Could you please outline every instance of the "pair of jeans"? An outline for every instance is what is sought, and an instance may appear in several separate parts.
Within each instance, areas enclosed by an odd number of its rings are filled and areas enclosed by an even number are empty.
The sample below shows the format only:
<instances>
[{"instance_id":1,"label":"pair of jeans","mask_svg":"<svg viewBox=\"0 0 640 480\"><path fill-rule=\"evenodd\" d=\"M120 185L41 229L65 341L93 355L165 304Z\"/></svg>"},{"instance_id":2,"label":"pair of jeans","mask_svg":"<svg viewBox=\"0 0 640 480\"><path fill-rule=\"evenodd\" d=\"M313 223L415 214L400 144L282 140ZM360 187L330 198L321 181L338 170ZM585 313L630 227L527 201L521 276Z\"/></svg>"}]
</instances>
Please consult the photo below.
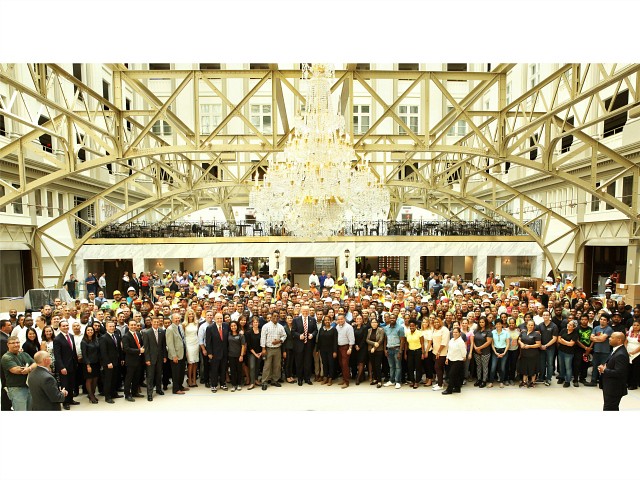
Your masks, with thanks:
<instances>
[{"instance_id":1,"label":"pair of jeans","mask_svg":"<svg viewBox=\"0 0 640 480\"><path fill-rule=\"evenodd\" d=\"M327 378L333 378L335 360L333 357L333 352L329 351L320 351L319 354L321 359L322 367L323 372Z\"/></svg>"},{"instance_id":2,"label":"pair of jeans","mask_svg":"<svg viewBox=\"0 0 640 480\"><path fill-rule=\"evenodd\" d=\"M506 368L508 356L508 353L500 358L494 353L492 353L491 367L490 370L489 382L492 383L496 380L496 372L498 375L499 381L503 383L506 379ZM505 353L505 349L495 349L500 353Z\"/></svg>"},{"instance_id":3,"label":"pair of jeans","mask_svg":"<svg viewBox=\"0 0 640 480\"><path fill-rule=\"evenodd\" d=\"M255 384L259 373L260 359L256 357L253 353L249 352L248 355L249 355L248 359L250 376L250 383Z\"/></svg>"},{"instance_id":4,"label":"pair of jeans","mask_svg":"<svg viewBox=\"0 0 640 480\"><path fill-rule=\"evenodd\" d=\"M555 352L556 348L554 344L544 350L540 349L539 364L539 374L538 378L547 382L551 382L554 372L554 364Z\"/></svg>"},{"instance_id":5,"label":"pair of jeans","mask_svg":"<svg viewBox=\"0 0 640 480\"><path fill-rule=\"evenodd\" d=\"M605 364L610 354L609 352L600 353L592 352L592 365L593 367L592 372L591 383L597 383L599 378L598 365Z\"/></svg>"},{"instance_id":6,"label":"pair of jeans","mask_svg":"<svg viewBox=\"0 0 640 480\"><path fill-rule=\"evenodd\" d=\"M401 383L401 360L399 357L399 347L393 347L387 349L388 354L387 358L389 366L389 381L393 383Z\"/></svg>"},{"instance_id":7,"label":"pair of jeans","mask_svg":"<svg viewBox=\"0 0 640 480\"><path fill-rule=\"evenodd\" d=\"M559 372L559 376L564 379L564 382L567 383L571 382L573 371L574 353L566 353L561 350L558 351Z\"/></svg>"},{"instance_id":8,"label":"pair of jeans","mask_svg":"<svg viewBox=\"0 0 640 480\"><path fill-rule=\"evenodd\" d=\"M32 398L28 387L7 387L7 392L8 396L12 403L14 411L32 411L31 401L32 403Z\"/></svg>"},{"instance_id":9,"label":"pair of jeans","mask_svg":"<svg viewBox=\"0 0 640 480\"><path fill-rule=\"evenodd\" d=\"M520 354L519 348L514 350L508 350L507 357L507 363L505 375L505 380L512 381L516 381L516 372L518 359Z\"/></svg>"}]
</instances>

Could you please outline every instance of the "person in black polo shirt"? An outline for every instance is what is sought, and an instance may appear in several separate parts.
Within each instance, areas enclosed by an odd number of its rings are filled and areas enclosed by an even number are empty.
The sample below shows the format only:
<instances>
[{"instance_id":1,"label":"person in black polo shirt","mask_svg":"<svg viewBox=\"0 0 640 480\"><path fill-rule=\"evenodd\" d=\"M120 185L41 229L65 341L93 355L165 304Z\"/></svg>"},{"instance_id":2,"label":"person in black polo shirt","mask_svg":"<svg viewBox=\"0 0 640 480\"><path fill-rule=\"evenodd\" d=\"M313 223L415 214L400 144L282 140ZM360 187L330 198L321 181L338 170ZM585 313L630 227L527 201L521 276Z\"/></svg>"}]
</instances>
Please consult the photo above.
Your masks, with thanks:
<instances>
[{"instance_id":1,"label":"person in black polo shirt","mask_svg":"<svg viewBox=\"0 0 640 480\"><path fill-rule=\"evenodd\" d=\"M540 332L541 338L541 342L539 362L539 372L538 381L544 381L545 386L549 386L555 369L554 361L557 338L559 333L558 328L551 320L551 316L547 310L542 313L543 321L535 328Z\"/></svg>"}]
</instances>

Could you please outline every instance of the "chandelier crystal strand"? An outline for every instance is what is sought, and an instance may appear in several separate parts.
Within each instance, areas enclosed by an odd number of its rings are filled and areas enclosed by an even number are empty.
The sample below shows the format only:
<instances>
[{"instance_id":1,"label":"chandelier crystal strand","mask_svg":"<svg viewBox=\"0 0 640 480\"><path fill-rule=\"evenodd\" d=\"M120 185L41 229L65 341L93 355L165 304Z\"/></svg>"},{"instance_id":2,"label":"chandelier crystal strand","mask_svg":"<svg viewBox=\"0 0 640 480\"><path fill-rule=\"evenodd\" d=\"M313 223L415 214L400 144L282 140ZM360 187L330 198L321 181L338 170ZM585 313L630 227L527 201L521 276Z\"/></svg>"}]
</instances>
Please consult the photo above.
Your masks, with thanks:
<instances>
[{"instance_id":1,"label":"chandelier crystal strand","mask_svg":"<svg viewBox=\"0 0 640 480\"><path fill-rule=\"evenodd\" d=\"M331 100L331 86L334 76L333 66L324 64L303 65L303 78L308 85L304 108L295 122L295 134L287 143L283 154L270 158L267 171L261 184L257 179L250 193L249 202L256 213L256 219L267 224L269 228L282 229L289 235L309 237L328 236L346 233L347 222L351 220L375 222L386 219L389 211L389 191L379 183L367 162L362 160L357 162L351 139L345 131L345 118L334 110Z\"/></svg>"}]
</instances>

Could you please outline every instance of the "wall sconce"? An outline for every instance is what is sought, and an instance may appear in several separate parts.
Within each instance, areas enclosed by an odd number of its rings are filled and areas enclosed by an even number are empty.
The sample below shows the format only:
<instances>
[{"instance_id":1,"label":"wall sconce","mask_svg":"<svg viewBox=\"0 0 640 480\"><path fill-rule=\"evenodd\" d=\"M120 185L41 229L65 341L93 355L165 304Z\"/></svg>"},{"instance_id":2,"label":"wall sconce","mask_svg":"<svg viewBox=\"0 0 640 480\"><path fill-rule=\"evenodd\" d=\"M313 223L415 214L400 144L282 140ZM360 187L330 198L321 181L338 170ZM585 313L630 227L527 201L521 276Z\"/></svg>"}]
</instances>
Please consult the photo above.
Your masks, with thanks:
<instances>
[{"instance_id":1,"label":"wall sconce","mask_svg":"<svg viewBox=\"0 0 640 480\"><path fill-rule=\"evenodd\" d=\"M277 248L274 253L276 260L276 269L279 269L279 264L280 252Z\"/></svg>"},{"instance_id":2,"label":"wall sconce","mask_svg":"<svg viewBox=\"0 0 640 480\"><path fill-rule=\"evenodd\" d=\"M350 255L350 251L349 249L345 249L344 254L346 262L346 268L348 268L348 263Z\"/></svg>"},{"instance_id":3,"label":"wall sconce","mask_svg":"<svg viewBox=\"0 0 640 480\"><path fill-rule=\"evenodd\" d=\"M505 264L507 265L511 263L511 262L510 258L506 258L504 261Z\"/></svg>"}]
</instances>

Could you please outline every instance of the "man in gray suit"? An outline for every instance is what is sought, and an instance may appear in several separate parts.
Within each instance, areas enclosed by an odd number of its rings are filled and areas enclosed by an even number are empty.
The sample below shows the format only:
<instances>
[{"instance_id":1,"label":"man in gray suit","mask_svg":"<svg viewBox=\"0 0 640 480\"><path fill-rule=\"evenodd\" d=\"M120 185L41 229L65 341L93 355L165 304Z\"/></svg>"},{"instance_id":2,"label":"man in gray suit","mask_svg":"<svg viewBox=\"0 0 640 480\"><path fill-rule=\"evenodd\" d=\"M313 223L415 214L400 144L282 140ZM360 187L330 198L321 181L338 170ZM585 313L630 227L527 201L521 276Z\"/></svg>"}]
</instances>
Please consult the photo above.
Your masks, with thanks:
<instances>
[{"instance_id":1,"label":"man in gray suit","mask_svg":"<svg viewBox=\"0 0 640 480\"><path fill-rule=\"evenodd\" d=\"M167 363L167 356L165 336L165 332L160 329L160 318L154 318L152 322L152 327L143 331L143 343L145 347L144 357L147 371L147 395L148 401L153 401L153 389L155 384L157 394L164 395L162 388L162 379L163 363Z\"/></svg>"},{"instance_id":2,"label":"man in gray suit","mask_svg":"<svg viewBox=\"0 0 640 480\"><path fill-rule=\"evenodd\" d=\"M181 314L176 312L171 315L172 324L166 329L166 342L169 362L171 362L172 380L172 388L173 394L183 394L190 388L183 387L182 383L185 375L185 353L186 349L184 332L180 324L181 318Z\"/></svg>"},{"instance_id":3,"label":"man in gray suit","mask_svg":"<svg viewBox=\"0 0 640 480\"><path fill-rule=\"evenodd\" d=\"M34 359L37 367L28 374L27 382L32 398L32 411L60 411L62 403L67 395L67 390L58 388L56 380L50 372L51 358L50 354L46 351L40 351L35 354Z\"/></svg>"}]
</instances>

